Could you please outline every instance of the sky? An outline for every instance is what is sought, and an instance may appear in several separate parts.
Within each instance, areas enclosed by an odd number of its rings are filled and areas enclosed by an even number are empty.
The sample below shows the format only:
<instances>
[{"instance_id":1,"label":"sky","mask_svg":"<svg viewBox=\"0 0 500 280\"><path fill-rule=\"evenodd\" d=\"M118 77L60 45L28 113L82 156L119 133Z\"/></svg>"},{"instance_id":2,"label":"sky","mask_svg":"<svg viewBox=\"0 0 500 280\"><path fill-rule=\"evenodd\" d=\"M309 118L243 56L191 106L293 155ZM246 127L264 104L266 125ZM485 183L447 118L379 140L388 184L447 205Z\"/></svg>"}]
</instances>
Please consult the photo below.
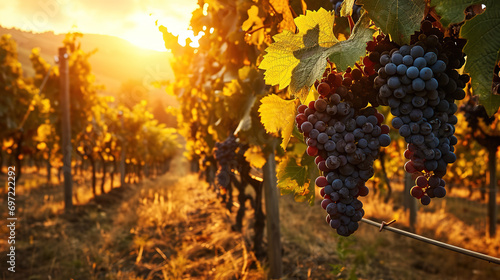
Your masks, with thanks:
<instances>
[{"instance_id":1,"label":"sky","mask_svg":"<svg viewBox=\"0 0 500 280\"><path fill-rule=\"evenodd\" d=\"M196 0L84 0L0 0L0 25L9 28L13 27L27 31L40 32L53 31L57 34L72 31L116 36L127 40L140 47L161 51L166 51L161 32L157 31L159 26L164 24L172 34L179 35L180 39L193 36L191 31L187 31L192 11L198 7ZM158 26L154 23L158 19Z\"/></svg>"}]
</instances>

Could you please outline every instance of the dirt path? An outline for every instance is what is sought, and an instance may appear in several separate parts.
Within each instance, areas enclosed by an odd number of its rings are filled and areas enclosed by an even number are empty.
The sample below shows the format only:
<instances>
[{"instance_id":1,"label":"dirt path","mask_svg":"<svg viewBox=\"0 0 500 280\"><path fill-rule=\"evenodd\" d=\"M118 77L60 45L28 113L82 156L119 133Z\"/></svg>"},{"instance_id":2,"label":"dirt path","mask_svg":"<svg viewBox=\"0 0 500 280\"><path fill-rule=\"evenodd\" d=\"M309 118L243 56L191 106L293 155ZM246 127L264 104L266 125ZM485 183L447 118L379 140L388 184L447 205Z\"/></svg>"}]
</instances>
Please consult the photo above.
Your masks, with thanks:
<instances>
[{"instance_id":1,"label":"dirt path","mask_svg":"<svg viewBox=\"0 0 500 280\"><path fill-rule=\"evenodd\" d=\"M20 196L18 204L21 210L20 226L17 232L17 265L15 274L0 273L1 279L232 279L261 279L264 273L243 235L231 230L231 219L229 213L221 205L213 193L207 189L207 185L199 181L195 174L186 175L179 168L155 180L147 180L140 184L114 189L109 193L87 203L76 207L74 215L66 216L60 213L60 195L54 195L51 199L47 199L47 192L58 192L59 188L42 189L30 192L30 196ZM30 205L39 206L43 200L44 209L43 213ZM0 233L3 237L6 233L3 228ZM2 243L1 251L5 250Z\"/></svg>"}]
</instances>

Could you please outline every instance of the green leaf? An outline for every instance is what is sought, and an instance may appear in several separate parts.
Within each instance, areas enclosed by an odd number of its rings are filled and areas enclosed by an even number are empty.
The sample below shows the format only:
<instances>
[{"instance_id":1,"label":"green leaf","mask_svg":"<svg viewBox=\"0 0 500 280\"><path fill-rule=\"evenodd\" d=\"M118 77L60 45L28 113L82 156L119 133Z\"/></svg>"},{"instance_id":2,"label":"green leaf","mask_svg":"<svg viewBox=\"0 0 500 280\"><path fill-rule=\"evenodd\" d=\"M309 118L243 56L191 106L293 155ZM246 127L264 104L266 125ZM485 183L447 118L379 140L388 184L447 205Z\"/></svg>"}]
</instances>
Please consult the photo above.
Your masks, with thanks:
<instances>
[{"instance_id":1,"label":"green leaf","mask_svg":"<svg viewBox=\"0 0 500 280\"><path fill-rule=\"evenodd\" d=\"M306 146L305 144L297 143L294 151L288 151L282 162L278 165L277 169L278 187L282 195L293 194L296 201L300 202L307 201L312 205L314 204L315 190L315 179L319 173L317 167L314 162L314 158L309 156L305 152Z\"/></svg>"},{"instance_id":2,"label":"green leaf","mask_svg":"<svg viewBox=\"0 0 500 280\"><path fill-rule=\"evenodd\" d=\"M486 1L476 0L431 0L431 7L435 7L436 12L441 16L440 20L443 26L448 26L453 23L461 22L465 20L465 14L464 12L467 7L474 4L484 3Z\"/></svg>"},{"instance_id":3,"label":"green leaf","mask_svg":"<svg viewBox=\"0 0 500 280\"><path fill-rule=\"evenodd\" d=\"M374 38L373 37L375 30L369 28L370 20L365 13L364 13L353 28L353 31L349 38L336 44L328 50L329 56L330 61L334 63L338 69L343 70L350 66L353 66L355 63L357 61L366 54L366 43Z\"/></svg>"},{"instance_id":4,"label":"green leaf","mask_svg":"<svg viewBox=\"0 0 500 280\"><path fill-rule=\"evenodd\" d=\"M326 66L326 57L328 56L324 51L339 41L334 35L332 29L335 16L331 13L322 8L317 11L307 11L306 15L297 17L295 23L298 29L297 35L287 29L273 37L275 42L266 49L267 53L258 68L265 70L265 77L266 83L273 85L279 85L280 90L290 85L290 89L293 94L302 99L308 91L303 90L311 86L316 79L320 77Z\"/></svg>"},{"instance_id":5,"label":"green leaf","mask_svg":"<svg viewBox=\"0 0 500 280\"><path fill-rule=\"evenodd\" d=\"M392 40L400 45L409 43L411 35L420 28L420 21L424 18L425 4L425 0L358 0L357 5L363 5L364 10L368 11L369 16L384 33L390 35Z\"/></svg>"},{"instance_id":6,"label":"green leaf","mask_svg":"<svg viewBox=\"0 0 500 280\"><path fill-rule=\"evenodd\" d=\"M500 105L500 96L492 94L492 82L494 67L496 63L500 48L500 29L497 27L500 26L500 3L495 0L491 0L487 2L485 12L472 18L463 25L460 36L468 40L464 48L467 57L467 61L464 69L471 77L471 82L473 93L479 96L481 105L484 105L489 115L494 114L498 109Z\"/></svg>"}]
</instances>

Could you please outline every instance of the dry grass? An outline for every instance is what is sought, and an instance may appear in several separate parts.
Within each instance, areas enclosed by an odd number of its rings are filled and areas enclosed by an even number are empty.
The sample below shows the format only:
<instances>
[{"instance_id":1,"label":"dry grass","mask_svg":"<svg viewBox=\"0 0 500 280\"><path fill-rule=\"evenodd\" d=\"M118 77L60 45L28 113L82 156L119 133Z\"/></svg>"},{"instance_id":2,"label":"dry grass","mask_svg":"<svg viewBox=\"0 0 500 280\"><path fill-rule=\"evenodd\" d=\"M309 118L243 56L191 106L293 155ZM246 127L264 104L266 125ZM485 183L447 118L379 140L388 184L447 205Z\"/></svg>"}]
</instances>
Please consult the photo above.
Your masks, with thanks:
<instances>
[{"instance_id":1,"label":"dry grass","mask_svg":"<svg viewBox=\"0 0 500 280\"><path fill-rule=\"evenodd\" d=\"M287 272L291 279L317 279L321 278L346 279L500 279L500 266L440 248L389 232L379 233L378 229L363 223L355 234L348 238L338 237L324 221L325 211L318 205L320 200L312 207L294 202L292 198L283 197L280 202L280 216L284 246ZM500 258L500 236L489 238L486 233L484 204L451 195L444 200L434 199L430 207L420 207L418 214L417 233L438 240ZM409 231L408 213L392 200L387 204L377 195L371 194L362 199L367 218L381 221L398 220L394 226ZM450 213L459 209L468 209L479 216L467 215L462 217L460 212ZM402 200L401 185L394 192L394 200Z\"/></svg>"},{"instance_id":2,"label":"dry grass","mask_svg":"<svg viewBox=\"0 0 500 280\"><path fill-rule=\"evenodd\" d=\"M196 175L186 175L180 168L154 181L147 180L142 184L115 189L108 194L85 201L82 195L73 215L63 215L61 186L32 188L26 188L22 194L18 192L19 222L16 238L17 261L15 279L262 279L264 274L262 267L248 247L248 243L242 234L231 231L231 218L205 184L200 182ZM25 174L26 179L36 179L38 175ZM6 232L2 227L0 234L5 237ZM2 241L0 251L6 250ZM18 191L24 186L22 182L18 186Z\"/></svg>"},{"instance_id":3,"label":"dry grass","mask_svg":"<svg viewBox=\"0 0 500 280\"><path fill-rule=\"evenodd\" d=\"M78 201L74 215L63 215L62 187L55 182L53 187L45 185L43 176L27 172L18 187L17 197L19 224L16 239L18 263L15 279L251 279L266 279L266 260L258 261L250 249L253 232L253 212L248 209L242 234L231 230L235 214L227 211L206 184L198 179L196 175L186 173L184 161L176 161L171 172L155 180L147 180L141 184L115 189L97 199L92 199L88 179L83 178L75 185ZM285 279L500 279L500 266L442 249L389 232L379 233L377 228L362 223L355 234L348 238L339 237L324 222L325 211L317 203L313 207L293 201L292 197L282 196L279 201ZM469 200L453 193L443 200L434 200L429 207L419 207L417 233L465 248L500 257L500 238L486 238L486 205L478 200ZM408 214L399 206L402 199L401 186L396 184L392 200L386 205L379 196L371 194L363 200L367 218L382 220L397 219L396 227L408 230ZM5 205L5 194L1 195L0 204ZM6 236L6 228L0 228L0 235ZM6 244L2 241L0 250L5 252Z\"/></svg>"}]
</instances>

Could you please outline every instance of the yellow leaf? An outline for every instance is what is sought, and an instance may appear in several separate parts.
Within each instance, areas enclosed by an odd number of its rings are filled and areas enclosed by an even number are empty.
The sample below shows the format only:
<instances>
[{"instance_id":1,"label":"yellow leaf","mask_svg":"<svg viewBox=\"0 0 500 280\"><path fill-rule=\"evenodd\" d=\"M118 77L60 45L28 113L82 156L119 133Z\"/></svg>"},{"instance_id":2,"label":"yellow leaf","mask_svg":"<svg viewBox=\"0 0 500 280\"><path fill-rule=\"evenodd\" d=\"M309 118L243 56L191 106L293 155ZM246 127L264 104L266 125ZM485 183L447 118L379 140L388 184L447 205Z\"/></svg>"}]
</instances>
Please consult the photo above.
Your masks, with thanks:
<instances>
[{"instance_id":1,"label":"yellow leaf","mask_svg":"<svg viewBox=\"0 0 500 280\"><path fill-rule=\"evenodd\" d=\"M111 139L111 134L110 133L106 133L104 138L104 142L109 142Z\"/></svg>"},{"instance_id":2,"label":"yellow leaf","mask_svg":"<svg viewBox=\"0 0 500 280\"><path fill-rule=\"evenodd\" d=\"M7 139L4 139L3 142L3 146L5 147L9 147L13 145L14 144L14 140L11 138Z\"/></svg>"},{"instance_id":3,"label":"yellow leaf","mask_svg":"<svg viewBox=\"0 0 500 280\"><path fill-rule=\"evenodd\" d=\"M251 29L255 29L260 28L262 29L260 29L256 31L251 34L248 33L246 37L246 41L251 44L258 45L262 44L262 43L264 39L264 31L261 27L265 24L263 23L262 19L258 16L259 10L258 6L252 5L250 9L248 11L248 19L242 23L242 30L246 31L250 31Z\"/></svg>"},{"instance_id":4,"label":"yellow leaf","mask_svg":"<svg viewBox=\"0 0 500 280\"><path fill-rule=\"evenodd\" d=\"M353 7L355 0L346 0L342 2L341 6L340 15L343 17L345 17L352 14L353 10Z\"/></svg>"},{"instance_id":5,"label":"yellow leaf","mask_svg":"<svg viewBox=\"0 0 500 280\"><path fill-rule=\"evenodd\" d=\"M291 100L285 100L276 95L269 95L261 99L262 104L259 108L259 112L261 117L261 121L266 131L270 133L281 133L282 140L281 147L285 150L291 136L293 129L296 113L296 108L299 103L299 99Z\"/></svg>"},{"instance_id":6,"label":"yellow leaf","mask_svg":"<svg viewBox=\"0 0 500 280\"><path fill-rule=\"evenodd\" d=\"M319 96L319 94L314 86L311 87L306 99L303 104L307 105L312 101L317 100Z\"/></svg>"},{"instance_id":7,"label":"yellow leaf","mask_svg":"<svg viewBox=\"0 0 500 280\"><path fill-rule=\"evenodd\" d=\"M37 144L37 149L39 150L43 150L47 147L45 142L42 142Z\"/></svg>"},{"instance_id":8,"label":"yellow leaf","mask_svg":"<svg viewBox=\"0 0 500 280\"><path fill-rule=\"evenodd\" d=\"M277 13L281 14L283 18L281 22L279 24L279 31L284 30L284 29L289 30L295 33L296 26L295 25L293 16L289 4L289 0L270 0L269 2L274 8Z\"/></svg>"},{"instance_id":9,"label":"yellow leaf","mask_svg":"<svg viewBox=\"0 0 500 280\"><path fill-rule=\"evenodd\" d=\"M333 25L335 16L331 13L322 8L317 11L307 11L306 15L300 16L294 19L296 25L298 29L297 34L288 30L284 30L272 38L276 41L266 49L267 53L258 68L265 70L265 82L272 85L279 85L280 90L290 85L292 93L301 98L300 93L307 94L307 91L300 91L304 88L311 86L317 78L321 76L327 63L325 58L329 55L325 51L335 44L339 42L333 33ZM297 68L300 62L303 67Z\"/></svg>"},{"instance_id":10,"label":"yellow leaf","mask_svg":"<svg viewBox=\"0 0 500 280\"><path fill-rule=\"evenodd\" d=\"M251 166L258 168L262 168L266 162L266 160L264 156L263 155L262 150L260 146L251 146L251 148L247 149L244 154L244 156L247 162L249 162Z\"/></svg>"},{"instance_id":11,"label":"yellow leaf","mask_svg":"<svg viewBox=\"0 0 500 280\"><path fill-rule=\"evenodd\" d=\"M248 18L248 19L243 22L241 27L243 31L248 31L257 23L262 23L262 21L258 15L259 9L256 5L252 5L248 11L247 10Z\"/></svg>"},{"instance_id":12,"label":"yellow leaf","mask_svg":"<svg viewBox=\"0 0 500 280\"><path fill-rule=\"evenodd\" d=\"M51 133L51 125L49 124L43 124L39 126L37 130L37 139L40 141L46 141L48 137Z\"/></svg>"}]
</instances>

